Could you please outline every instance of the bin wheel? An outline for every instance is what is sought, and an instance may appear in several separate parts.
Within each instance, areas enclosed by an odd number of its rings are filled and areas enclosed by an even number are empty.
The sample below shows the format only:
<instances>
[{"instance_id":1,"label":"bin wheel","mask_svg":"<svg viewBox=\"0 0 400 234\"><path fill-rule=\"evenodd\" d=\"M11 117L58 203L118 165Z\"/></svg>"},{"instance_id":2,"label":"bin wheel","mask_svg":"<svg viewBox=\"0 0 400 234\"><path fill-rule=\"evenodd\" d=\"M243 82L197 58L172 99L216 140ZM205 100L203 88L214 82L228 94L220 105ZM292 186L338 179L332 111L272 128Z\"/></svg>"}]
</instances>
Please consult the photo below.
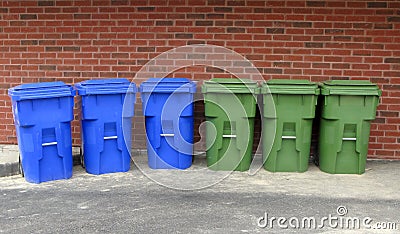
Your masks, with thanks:
<instances>
[{"instance_id":1,"label":"bin wheel","mask_svg":"<svg viewBox=\"0 0 400 234\"><path fill-rule=\"evenodd\" d=\"M82 168L85 168L84 157L82 147L79 148L80 152L79 150L80 161Z\"/></svg>"},{"instance_id":2,"label":"bin wheel","mask_svg":"<svg viewBox=\"0 0 400 234\"><path fill-rule=\"evenodd\" d=\"M23 168L22 166L21 157L19 153L19 155L18 168L19 172L23 178L24 176L25 178Z\"/></svg>"}]
</instances>

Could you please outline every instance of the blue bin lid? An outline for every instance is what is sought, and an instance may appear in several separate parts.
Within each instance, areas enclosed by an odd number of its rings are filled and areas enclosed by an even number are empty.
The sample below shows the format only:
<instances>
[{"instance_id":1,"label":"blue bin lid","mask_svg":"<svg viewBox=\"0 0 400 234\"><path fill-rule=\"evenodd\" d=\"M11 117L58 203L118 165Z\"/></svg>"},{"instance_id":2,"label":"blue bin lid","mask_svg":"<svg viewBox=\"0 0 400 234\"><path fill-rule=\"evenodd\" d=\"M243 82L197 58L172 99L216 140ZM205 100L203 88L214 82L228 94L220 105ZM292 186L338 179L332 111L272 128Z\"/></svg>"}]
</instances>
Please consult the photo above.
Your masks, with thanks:
<instances>
[{"instance_id":1,"label":"blue bin lid","mask_svg":"<svg viewBox=\"0 0 400 234\"><path fill-rule=\"evenodd\" d=\"M122 78L113 78L109 79L102 79L88 80L75 84L75 88L78 90L78 94L83 96L84 95L108 94L132 93L136 93L137 89L136 84L132 82L132 84L128 79Z\"/></svg>"},{"instance_id":2,"label":"blue bin lid","mask_svg":"<svg viewBox=\"0 0 400 234\"><path fill-rule=\"evenodd\" d=\"M139 89L141 93L151 92L166 93L178 92L191 93L195 93L196 91L196 82L190 80L186 78L150 78L141 84Z\"/></svg>"},{"instance_id":3,"label":"blue bin lid","mask_svg":"<svg viewBox=\"0 0 400 234\"><path fill-rule=\"evenodd\" d=\"M13 99L11 100L17 101L31 99L38 99L49 98L69 96L75 96L76 92L71 85L68 85L60 81L55 82L51 82L33 83L19 85L9 89L7 94Z\"/></svg>"}]
</instances>

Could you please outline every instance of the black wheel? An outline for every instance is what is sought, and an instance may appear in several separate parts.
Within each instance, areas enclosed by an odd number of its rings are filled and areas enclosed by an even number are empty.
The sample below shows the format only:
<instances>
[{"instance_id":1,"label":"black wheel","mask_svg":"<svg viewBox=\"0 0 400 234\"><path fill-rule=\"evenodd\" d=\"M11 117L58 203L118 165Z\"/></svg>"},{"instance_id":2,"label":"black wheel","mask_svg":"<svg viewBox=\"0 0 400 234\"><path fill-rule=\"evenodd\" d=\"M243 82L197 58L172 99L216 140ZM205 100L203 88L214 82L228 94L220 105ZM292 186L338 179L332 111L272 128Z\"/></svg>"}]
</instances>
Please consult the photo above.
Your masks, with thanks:
<instances>
[{"instance_id":1,"label":"black wheel","mask_svg":"<svg viewBox=\"0 0 400 234\"><path fill-rule=\"evenodd\" d=\"M80 152L79 154L80 158L80 161L82 168L85 168L84 157L82 147L79 148Z\"/></svg>"},{"instance_id":2,"label":"black wheel","mask_svg":"<svg viewBox=\"0 0 400 234\"><path fill-rule=\"evenodd\" d=\"M24 177L24 173L22 165L20 153L19 156L19 163L18 161L19 173L20 173L22 177Z\"/></svg>"}]
</instances>

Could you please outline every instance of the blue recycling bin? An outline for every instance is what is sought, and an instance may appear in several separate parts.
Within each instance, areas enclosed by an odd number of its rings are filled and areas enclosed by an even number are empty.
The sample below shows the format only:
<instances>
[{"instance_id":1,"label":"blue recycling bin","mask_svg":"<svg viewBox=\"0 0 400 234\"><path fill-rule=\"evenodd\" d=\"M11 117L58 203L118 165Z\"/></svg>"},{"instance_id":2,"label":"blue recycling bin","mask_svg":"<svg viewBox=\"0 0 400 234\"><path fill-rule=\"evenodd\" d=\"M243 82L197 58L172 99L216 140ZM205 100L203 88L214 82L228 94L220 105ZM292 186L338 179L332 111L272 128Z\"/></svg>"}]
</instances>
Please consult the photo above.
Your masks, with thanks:
<instances>
[{"instance_id":1,"label":"blue recycling bin","mask_svg":"<svg viewBox=\"0 0 400 234\"><path fill-rule=\"evenodd\" d=\"M97 175L106 173L125 172L130 169L131 130L132 124L132 118L134 115L134 109L136 89L136 85L130 82L126 79L103 79L99 80L88 80L75 85L81 100L81 128L83 149L83 153L85 168L88 173Z\"/></svg>"},{"instance_id":2,"label":"blue recycling bin","mask_svg":"<svg viewBox=\"0 0 400 234\"><path fill-rule=\"evenodd\" d=\"M73 117L74 96L76 92L73 87L62 82L46 82L42 83L23 84L9 89L8 93L12 101L12 107L18 142L20 153L20 157L26 181L33 183L38 183L55 180L64 179L69 179L72 175L72 168L73 164L72 151L71 124Z\"/></svg>"},{"instance_id":3,"label":"blue recycling bin","mask_svg":"<svg viewBox=\"0 0 400 234\"><path fill-rule=\"evenodd\" d=\"M196 83L185 78L151 78L140 85L140 89L143 106L143 111L145 118L147 140L148 160L149 167L153 169L184 169L190 167L192 163L193 147L193 129L194 125L193 108L193 95L196 91Z\"/></svg>"}]
</instances>

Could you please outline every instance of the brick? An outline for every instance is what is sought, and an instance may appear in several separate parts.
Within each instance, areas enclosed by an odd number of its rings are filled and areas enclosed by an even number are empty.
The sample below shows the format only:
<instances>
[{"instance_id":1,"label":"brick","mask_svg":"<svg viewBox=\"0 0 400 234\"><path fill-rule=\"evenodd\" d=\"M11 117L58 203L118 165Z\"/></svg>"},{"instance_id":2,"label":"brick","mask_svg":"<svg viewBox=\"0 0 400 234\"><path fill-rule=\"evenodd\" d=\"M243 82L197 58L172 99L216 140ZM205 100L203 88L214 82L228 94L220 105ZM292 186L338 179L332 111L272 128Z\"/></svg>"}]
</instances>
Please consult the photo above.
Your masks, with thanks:
<instances>
[{"instance_id":1,"label":"brick","mask_svg":"<svg viewBox=\"0 0 400 234\"><path fill-rule=\"evenodd\" d=\"M306 46L304 47L311 48L323 48L323 43L310 42L306 42L304 45Z\"/></svg>"},{"instance_id":2,"label":"brick","mask_svg":"<svg viewBox=\"0 0 400 234\"><path fill-rule=\"evenodd\" d=\"M312 26L312 22L293 22L292 25L294 27L307 28L311 28Z\"/></svg>"},{"instance_id":3,"label":"brick","mask_svg":"<svg viewBox=\"0 0 400 234\"><path fill-rule=\"evenodd\" d=\"M263 73L268 74L283 74L283 70L282 69L274 68L264 68L263 71Z\"/></svg>"},{"instance_id":4,"label":"brick","mask_svg":"<svg viewBox=\"0 0 400 234\"><path fill-rule=\"evenodd\" d=\"M384 59L384 63L400 63L400 57L398 58L386 58Z\"/></svg>"},{"instance_id":5,"label":"brick","mask_svg":"<svg viewBox=\"0 0 400 234\"><path fill-rule=\"evenodd\" d=\"M150 12L155 11L155 7L138 7L137 10L139 12Z\"/></svg>"},{"instance_id":6,"label":"brick","mask_svg":"<svg viewBox=\"0 0 400 234\"><path fill-rule=\"evenodd\" d=\"M326 2L324 1L306 1L306 6L309 7L324 7L326 6Z\"/></svg>"},{"instance_id":7,"label":"brick","mask_svg":"<svg viewBox=\"0 0 400 234\"><path fill-rule=\"evenodd\" d=\"M267 34L283 34L285 33L285 29L283 28L267 28Z\"/></svg>"},{"instance_id":8,"label":"brick","mask_svg":"<svg viewBox=\"0 0 400 234\"><path fill-rule=\"evenodd\" d=\"M20 17L21 20L37 20L38 18L39 17L35 14L21 14Z\"/></svg>"},{"instance_id":9,"label":"brick","mask_svg":"<svg viewBox=\"0 0 400 234\"><path fill-rule=\"evenodd\" d=\"M178 39L191 39L193 38L193 34L177 33L179 34L175 34L175 38Z\"/></svg>"},{"instance_id":10,"label":"brick","mask_svg":"<svg viewBox=\"0 0 400 234\"><path fill-rule=\"evenodd\" d=\"M213 23L215 22L211 21L195 21L195 26L213 26Z\"/></svg>"},{"instance_id":11,"label":"brick","mask_svg":"<svg viewBox=\"0 0 400 234\"><path fill-rule=\"evenodd\" d=\"M216 12L220 12L229 13L233 12L233 8L231 7L214 7L214 11Z\"/></svg>"},{"instance_id":12,"label":"brick","mask_svg":"<svg viewBox=\"0 0 400 234\"><path fill-rule=\"evenodd\" d=\"M387 3L385 2L368 2L367 5L368 8L387 8Z\"/></svg>"},{"instance_id":13,"label":"brick","mask_svg":"<svg viewBox=\"0 0 400 234\"><path fill-rule=\"evenodd\" d=\"M41 6L54 6L54 4L55 6L54 1L38 1L38 4L36 5Z\"/></svg>"},{"instance_id":14,"label":"brick","mask_svg":"<svg viewBox=\"0 0 400 234\"><path fill-rule=\"evenodd\" d=\"M400 17L387 17L387 21L390 22L400 22Z\"/></svg>"},{"instance_id":15,"label":"brick","mask_svg":"<svg viewBox=\"0 0 400 234\"><path fill-rule=\"evenodd\" d=\"M228 27L227 29L227 33L245 33L246 29L245 31L245 28L232 27Z\"/></svg>"}]
</instances>

